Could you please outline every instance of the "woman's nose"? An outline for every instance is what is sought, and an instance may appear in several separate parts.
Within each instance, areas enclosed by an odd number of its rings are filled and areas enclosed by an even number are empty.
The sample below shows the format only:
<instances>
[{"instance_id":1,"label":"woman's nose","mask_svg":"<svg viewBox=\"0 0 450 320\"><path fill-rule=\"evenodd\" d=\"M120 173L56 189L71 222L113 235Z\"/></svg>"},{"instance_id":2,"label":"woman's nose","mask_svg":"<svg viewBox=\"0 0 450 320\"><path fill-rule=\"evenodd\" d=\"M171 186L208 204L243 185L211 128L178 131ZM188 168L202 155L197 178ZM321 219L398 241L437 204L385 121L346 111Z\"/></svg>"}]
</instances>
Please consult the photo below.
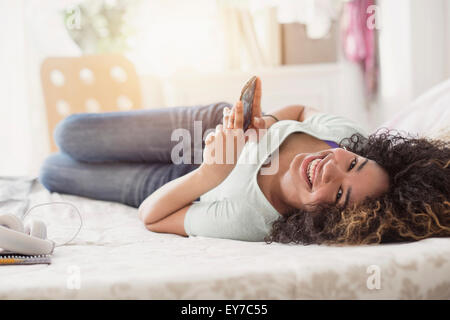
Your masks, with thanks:
<instances>
[{"instance_id":1,"label":"woman's nose","mask_svg":"<svg viewBox=\"0 0 450 320\"><path fill-rule=\"evenodd\" d=\"M325 184L329 183L339 178L340 174L340 171L333 158L326 163L324 165L322 168L322 183Z\"/></svg>"}]
</instances>

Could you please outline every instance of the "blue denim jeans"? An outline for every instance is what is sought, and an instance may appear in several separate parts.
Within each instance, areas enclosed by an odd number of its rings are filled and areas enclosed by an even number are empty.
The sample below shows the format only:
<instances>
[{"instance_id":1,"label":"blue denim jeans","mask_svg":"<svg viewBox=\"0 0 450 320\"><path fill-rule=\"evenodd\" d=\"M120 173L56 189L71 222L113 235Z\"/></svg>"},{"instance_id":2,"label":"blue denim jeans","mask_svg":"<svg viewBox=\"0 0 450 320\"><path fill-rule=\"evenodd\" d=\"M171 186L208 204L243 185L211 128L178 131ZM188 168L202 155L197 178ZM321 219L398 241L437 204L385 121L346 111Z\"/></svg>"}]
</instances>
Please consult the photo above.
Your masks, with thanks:
<instances>
[{"instance_id":1,"label":"blue denim jeans","mask_svg":"<svg viewBox=\"0 0 450 320\"><path fill-rule=\"evenodd\" d=\"M47 158L40 170L39 180L49 191L70 194L102 200L118 202L135 207L139 206L146 197L166 183L190 172L200 165L194 161L195 154L201 154L204 143L196 143L194 137L194 121L201 121L201 138L208 129L214 129L216 125L222 122L223 108L232 106L224 101L210 105L187 107L179 107L93 114L95 113L86 113L71 115L59 123L54 132L55 141L60 151ZM174 164L171 158L172 148L180 142L171 140L172 131L180 128L188 130L191 137L190 155L191 153L191 163Z\"/></svg>"}]
</instances>

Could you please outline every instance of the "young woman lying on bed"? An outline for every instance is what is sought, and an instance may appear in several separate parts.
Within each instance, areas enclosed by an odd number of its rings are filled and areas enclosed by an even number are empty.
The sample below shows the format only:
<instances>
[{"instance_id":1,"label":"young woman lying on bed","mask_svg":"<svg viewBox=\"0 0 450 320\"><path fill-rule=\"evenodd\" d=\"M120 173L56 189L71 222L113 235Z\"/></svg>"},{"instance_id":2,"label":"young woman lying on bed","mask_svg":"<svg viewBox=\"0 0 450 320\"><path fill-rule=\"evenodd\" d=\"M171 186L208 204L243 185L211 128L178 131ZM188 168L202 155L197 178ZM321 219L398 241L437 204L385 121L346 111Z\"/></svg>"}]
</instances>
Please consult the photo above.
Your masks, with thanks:
<instances>
[{"instance_id":1,"label":"young woman lying on bed","mask_svg":"<svg viewBox=\"0 0 450 320\"><path fill-rule=\"evenodd\" d=\"M254 119L249 130L259 131L259 141L248 141L242 148L229 144L237 139L225 140L229 135L243 136L243 119L242 104L238 101L234 106L224 103L195 107L183 107L99 114L82 114L72 115L60 123L54 135L61 152L50 156L42 167L40 181L48 190L110 201L116 201L139 208L139 217L150 231L251 241L341 244L363 244L418 240L430 237L450 236L450 182L449 175L450 151L448 142L407 137L388 130L380 131L368 137L360 126L345 118L320 112L312 108L296 105L279 109L271 115L262 115L260 103L261 95L261 83L258 78L253 106ZM184 136L184 163L175 164L171 161L180 153L179 135L172 135L180 128L189 137ZM219 150L225 156L230 154L231 147L235 152L233 161L220 164L214 156ZM203 154L203 162L195 165L195 160ZM194 139L205 137L205 141L199 145ZM252 162L241 159L257 159Z\"/></svg>"}]
</instances>

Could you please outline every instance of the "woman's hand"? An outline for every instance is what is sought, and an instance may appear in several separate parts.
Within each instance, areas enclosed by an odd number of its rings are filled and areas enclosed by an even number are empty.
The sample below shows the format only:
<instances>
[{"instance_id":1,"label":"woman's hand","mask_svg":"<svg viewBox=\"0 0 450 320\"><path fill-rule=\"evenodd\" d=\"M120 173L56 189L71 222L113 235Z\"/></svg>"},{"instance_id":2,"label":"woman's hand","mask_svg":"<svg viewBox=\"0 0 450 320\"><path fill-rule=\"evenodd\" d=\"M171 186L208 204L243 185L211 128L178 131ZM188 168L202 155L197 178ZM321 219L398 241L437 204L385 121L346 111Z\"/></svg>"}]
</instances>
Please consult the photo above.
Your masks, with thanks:
<instances>
[{"instance_id":1,"label":"woman's hand","mask_svg":"<svg viewBox=\"0 0 450 320\"><path fill-rule=\"evenodd\" d=\"M252 105L252 120L249 129L257 129L255 130L264 129L268 129L276 121L270 117L263 117L262 113L261 104L262 88L261 81L259 77L257 77L256 80L255 90L254 97Z\"/></svg>"},{"instance_id":2,"label":"woman's hand","mask_svg":"<svg viewBox=\"0 0 450 320\"><path fill-rule=\"evenodd\" d=\"M199 169L203 172L207 172L206 176L223 181L229 174L235 166L244 146L246 140L243 128L243 109L242 102L238 101L232 109L225 108L223 112L223 123L216 126L216 130L207 135L205 142L205 147L203 153L203 162Z\"/></svg>"}]
</instances>

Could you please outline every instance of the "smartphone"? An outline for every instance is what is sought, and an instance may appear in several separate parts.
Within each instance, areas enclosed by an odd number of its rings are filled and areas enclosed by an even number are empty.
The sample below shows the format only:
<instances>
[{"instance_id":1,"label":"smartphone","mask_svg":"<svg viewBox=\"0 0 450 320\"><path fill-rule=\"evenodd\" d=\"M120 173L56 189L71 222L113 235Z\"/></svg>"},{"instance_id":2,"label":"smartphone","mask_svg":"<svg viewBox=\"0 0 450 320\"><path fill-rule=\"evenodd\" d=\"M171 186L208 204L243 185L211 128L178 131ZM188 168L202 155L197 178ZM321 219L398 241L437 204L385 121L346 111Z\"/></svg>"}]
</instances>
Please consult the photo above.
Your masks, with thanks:
<instances>
[{"instance_id":1,"label":"smartphone","mask_svg":"<svg viewBox=\"0 0 450 320\"><path fill-rule=\"evenodd\" d=\"M257 78L258 77L254 76L248 80L241 91L240 101L242 102L243 106L244 121L243 128L244 132L250 126L252 119L252 107L254 96L256 85L256 80Z\"/></svg>"}]
</instances>

